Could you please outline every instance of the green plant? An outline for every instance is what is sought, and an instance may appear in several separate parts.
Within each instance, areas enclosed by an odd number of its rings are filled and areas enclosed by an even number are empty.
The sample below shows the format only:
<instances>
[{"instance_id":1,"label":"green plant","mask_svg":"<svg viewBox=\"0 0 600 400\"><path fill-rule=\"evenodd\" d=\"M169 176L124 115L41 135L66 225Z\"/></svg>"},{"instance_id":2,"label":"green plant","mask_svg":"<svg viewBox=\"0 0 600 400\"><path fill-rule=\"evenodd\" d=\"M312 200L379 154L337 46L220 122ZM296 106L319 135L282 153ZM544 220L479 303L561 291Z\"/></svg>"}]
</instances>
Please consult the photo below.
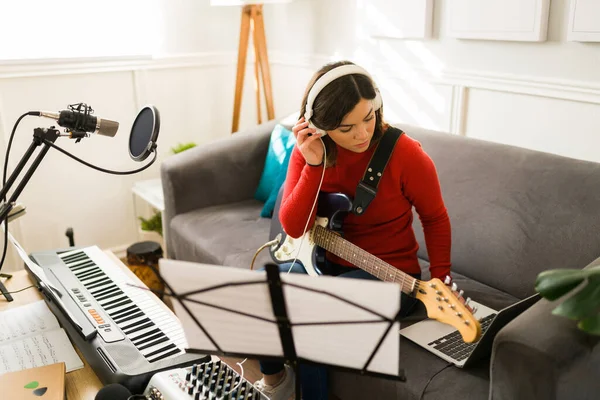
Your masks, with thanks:
<instances>
[{"instance_id":1,"label":"green plant","mask_svg":"<svg viewBox=\"0 0 600 400\"><path fill-rule=\"evenodd\" d=\"M171 148L171 152L174 154L177 154L194 147L196 146L196 144L192 142L188 142L190 143L181 143Z\"/></svg>"},{"instance_id":2,"label":"green plant","mask_svg":"<svg viewBox=\"0 0 600 400\"><path fill-rule=\"evenodd\" d=\"M535 287L536 291L543 297L551 301L556 300L569 293L575 293L565 300L552 311L553 314L578 321L578 328L593 335L600 335L600 265L590 268L581 270L563 269L556 269L545 271L539 274L536 280Z\"/></svg>"},{"instance_id":3,"label":"green plant","mask_svg":"<svg viewBox=\"0 0 600 400\"><path fill-rule=\"evenodd\" d=\"M152 231L156 232L162 236L162 216L160 211L156 211L148 220L142 217L138 217L141 223L141 229L145 231ZM196 143L189 142L187 143L181 143L171 148L172 154L177 154L197 146Z\"/></svg>"},{"instance_id":4,"label":"green plant","mask_svg":"<svg viewBox=\"0 0 600 400\"><path fill-rule=\"evenodd\" d=\"M156 232L162 236L162 217L160 211L156 211L148 220L142 217L138 217L141 223L141 229L145 231L152 231Z\"/></svg>"}]
</instances>

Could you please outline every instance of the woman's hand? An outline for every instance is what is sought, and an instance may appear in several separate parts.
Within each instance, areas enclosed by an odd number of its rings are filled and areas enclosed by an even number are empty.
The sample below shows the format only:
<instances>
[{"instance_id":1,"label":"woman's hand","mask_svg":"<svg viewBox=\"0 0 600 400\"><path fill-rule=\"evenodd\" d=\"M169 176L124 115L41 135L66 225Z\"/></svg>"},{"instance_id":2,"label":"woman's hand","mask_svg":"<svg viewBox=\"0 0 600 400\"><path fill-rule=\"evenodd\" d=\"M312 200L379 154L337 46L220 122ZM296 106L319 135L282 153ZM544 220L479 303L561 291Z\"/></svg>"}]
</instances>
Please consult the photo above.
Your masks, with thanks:
<instances>
[{"instance_id":1,"label":"woman's hand","mask_svg":"<svg viewBox=\"0 0 600 400\"><path fill-rule=\"evenodd\" d=\"M308 127L308 122L304 122L306 118L302 117L291 130L296 138L297 146L308 164L315 166L322 164L324 154L323 145L320 140L321 136L320 134L316 134L316 130Z\"/></svg>"}]
</instances>

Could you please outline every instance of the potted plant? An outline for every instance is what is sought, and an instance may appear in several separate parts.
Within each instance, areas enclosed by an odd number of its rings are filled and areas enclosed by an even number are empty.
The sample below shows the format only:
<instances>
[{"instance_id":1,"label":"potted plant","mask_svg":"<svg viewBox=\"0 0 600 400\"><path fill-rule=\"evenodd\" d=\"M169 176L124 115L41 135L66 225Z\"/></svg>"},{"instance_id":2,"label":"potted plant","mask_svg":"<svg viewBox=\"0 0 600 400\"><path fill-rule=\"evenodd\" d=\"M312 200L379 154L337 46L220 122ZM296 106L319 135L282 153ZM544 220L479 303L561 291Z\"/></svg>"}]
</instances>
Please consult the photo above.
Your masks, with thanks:
<instances>
[{"instance_id":1,"label":"potted plant","mask_svg":"<svg viewBox=\"0 0 600 400\"><path fill-rule=\"evenodd\" d=\"M556 269L545 271L539 274L536 280L535 289L541 296L551 301L556 300L571 293L551 313L577 321L578 321L578 328L592 335L600 335L600 264L580 270L564 269Z\"/></svg>"}]
</instances>

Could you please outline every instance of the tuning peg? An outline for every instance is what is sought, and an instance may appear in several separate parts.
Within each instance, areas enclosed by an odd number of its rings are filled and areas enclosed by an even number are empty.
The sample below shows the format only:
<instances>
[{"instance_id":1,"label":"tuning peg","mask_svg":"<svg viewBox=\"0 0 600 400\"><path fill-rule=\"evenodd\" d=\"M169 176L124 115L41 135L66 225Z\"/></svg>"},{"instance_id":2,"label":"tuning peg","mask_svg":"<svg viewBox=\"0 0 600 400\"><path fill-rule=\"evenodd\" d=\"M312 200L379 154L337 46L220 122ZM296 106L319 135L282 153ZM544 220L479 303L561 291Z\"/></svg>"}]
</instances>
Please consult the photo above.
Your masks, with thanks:
<instances>
[{"instance_id":1,"label":"tuning peg","mask_svg":"<svg viewBox=\"0 0 600 400\"><path fill-rule=\"evenodd\" d=\"M450 276L446 276L445 280L444 281L445 284L448 285L451 283L451 279Z\"/></svg>"},{"instance_id":2,"label":"tuning peg","mask_svg":"<svg viewBox=\"0 0 600 400\"><path fill-rule=\"evenodd\" d=\"M464 306L468 306L471 300L470 297L467 297L467 298L464 304L466 305Z\"/></svg>"},{"instance_id":3,"label":"tuning peg","mask_svg":"<svg viewBox=\"0 0 600 400\"><path fill-rule=\"evenodd\" d=\"M458 296L459 298L463 296L464 292L465 291L461 290L458 292Z\"/></svg>"},{"instance_id":4,"label":"tuning peg","mask_svg":"<svg viewBox=\"0 0 600 400\"><path fill-rule=\"evenodd\" d=\"M477 307L472 307L472 314L475 314L477 311L478 310Z\"/></svg>"},{"instance_id":5,"label":"tuning peg","mask_svg":"<svg viewBox=\"0 0 600 400\"><path fill-rule=\"evenodd\" d=\"M457 283L452 283L451 289L453 290L451 291L457 291L458 287L456 284Z\"/></svg>"}]
</instances>

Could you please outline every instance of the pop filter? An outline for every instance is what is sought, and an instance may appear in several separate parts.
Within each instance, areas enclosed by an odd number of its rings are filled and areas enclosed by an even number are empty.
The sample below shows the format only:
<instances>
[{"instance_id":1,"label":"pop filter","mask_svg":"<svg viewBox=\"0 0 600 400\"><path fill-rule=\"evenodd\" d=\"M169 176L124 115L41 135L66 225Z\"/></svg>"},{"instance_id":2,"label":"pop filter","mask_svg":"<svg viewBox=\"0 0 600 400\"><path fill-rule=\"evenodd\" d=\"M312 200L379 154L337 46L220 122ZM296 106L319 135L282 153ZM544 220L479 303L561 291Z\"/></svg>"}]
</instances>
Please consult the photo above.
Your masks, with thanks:
<instances>
[{"instance_id":1,"label":"pop filter","mask_svg":"<svg viewBox=\"0 0 600 400\"><path fill-rule=\"evenodd\" d=\"M147 105L140 110L133 124L129 139L129 153L131 158L136 161L140 162L146 159L155 149L160 127L160 119L158 110L152 105Z\"/></svg>"}]
</instances>

